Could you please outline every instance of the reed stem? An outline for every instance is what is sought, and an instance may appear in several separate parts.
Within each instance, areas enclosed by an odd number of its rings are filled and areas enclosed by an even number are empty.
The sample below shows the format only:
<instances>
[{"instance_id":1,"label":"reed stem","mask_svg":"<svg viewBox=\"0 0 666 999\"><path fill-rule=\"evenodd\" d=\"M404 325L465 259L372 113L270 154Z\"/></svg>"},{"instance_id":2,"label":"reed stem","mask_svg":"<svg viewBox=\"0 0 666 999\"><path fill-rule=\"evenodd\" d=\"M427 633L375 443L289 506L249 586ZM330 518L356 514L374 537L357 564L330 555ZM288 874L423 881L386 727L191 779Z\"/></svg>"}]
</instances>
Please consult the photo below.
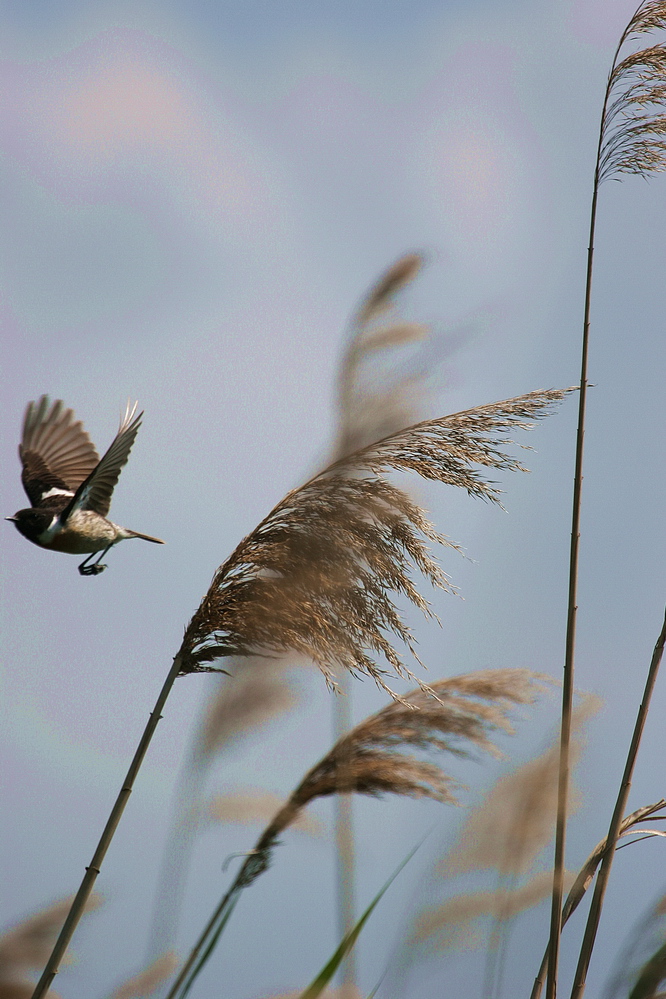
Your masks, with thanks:
<instances>
[{"instance_id":1,"label":"reed stem","mask_svg":"<svg viewBox=\"0 0 666 999\"><path fill-rule=\"evenodd\" d=\"M573 705L578 569L585 424L591 299L597 206L600 181L600 163L606 115L616 62L626 35L626 29L616 49L604 96L599 133L590 216L582 345L578 423L577 427L570 552L567 621L563 686L559 775L553 886L548 961L546 999L556 999L561 923L569 779L571 722Z\"/></svg>"},{"instance_id":2,"label":"reed stem","mask_svg":"<svg viewBox=\"0 0 666 999\"><path fill-rule=\"evenodd\" d=\"M132 791L135 780L161 716L162 710L180 670L180 659L177 655L163 685L138 746L131 764L93 856L69 911L48 962L31 998L40 999L48 990L59 969L60 964L82 915L109 846L112 840Z\"/></svg>"}]
</instances>

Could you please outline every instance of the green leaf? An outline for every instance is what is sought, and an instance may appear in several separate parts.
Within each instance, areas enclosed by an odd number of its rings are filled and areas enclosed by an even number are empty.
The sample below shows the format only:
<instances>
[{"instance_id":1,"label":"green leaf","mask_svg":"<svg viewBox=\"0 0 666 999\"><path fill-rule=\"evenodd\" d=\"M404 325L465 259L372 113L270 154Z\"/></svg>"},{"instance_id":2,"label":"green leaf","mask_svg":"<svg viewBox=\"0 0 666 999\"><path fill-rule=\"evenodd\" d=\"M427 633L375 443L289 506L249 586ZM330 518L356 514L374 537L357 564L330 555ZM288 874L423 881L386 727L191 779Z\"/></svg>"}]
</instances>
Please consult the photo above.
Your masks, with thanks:
<instances>
[{"instance_id":1,"label":"green leaf","mask_svg":"<svg viewBox=\"0 0 666 999\"><path fill-rule=\"evenodd\" d=\"M347 954L351 951L367 920L385 893L402 870L421 846L422 840L408 855L401 863L381 889L360 918L352 930L345 936L333 955L311 984L298 999L317 999L330 982Z\"/></svg>"}]
</instances>

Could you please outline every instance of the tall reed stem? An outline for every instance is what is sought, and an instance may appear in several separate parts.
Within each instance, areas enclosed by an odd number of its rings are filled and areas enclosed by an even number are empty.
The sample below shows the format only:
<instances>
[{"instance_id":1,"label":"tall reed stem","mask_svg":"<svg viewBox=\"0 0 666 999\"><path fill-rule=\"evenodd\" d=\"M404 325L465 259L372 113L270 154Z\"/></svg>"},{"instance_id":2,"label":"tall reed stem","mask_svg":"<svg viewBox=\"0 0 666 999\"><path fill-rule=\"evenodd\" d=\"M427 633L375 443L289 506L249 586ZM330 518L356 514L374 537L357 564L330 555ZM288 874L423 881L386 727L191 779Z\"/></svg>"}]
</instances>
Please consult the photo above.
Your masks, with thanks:
<instances>
[{"instance_id":1,"label":"tall reed stem","mask_svg":"<svg viewBox=\"0 0 666 999\"><path fill-rule=\"evenodd\" d=\"M600 175L600 162L606 115L612 82L612 75L622 45L625 39L626 31L617 46L604 97L599 134L590 217L581 362L580 386L572 512L567 620L563 689L555 853L546 995L546 999L556 999L561 922L569 779L571 721L573 704L578 568L585 423L591 298L596 218Z\"/></svg>"},{"instance_id":2,"label":"tall reed stem","mask_svg":"<svg viewBox=\"0 0 666 999\"><path fill-rule=\"evenodd\" d=\"M117 828L132 791L135 780L161 716L162 710L180 670L180 657L176 656L156 702L122 786L86 873L72 904L48 962L33 994L32 999L40 999L48 990L59 969L60 964L82 915L109 846Z\"/></svg>"},{"instance_id":3,"label":"tall reed stem","mask_svg":"<svg viewBox=\"0 0 666 999\"><path fill-rule=\"evenodd\" d=\"M563 689L555 853L546 998L556 998L560 938L569 779L571 723L573 703L575 646L579 544L580 540L580 517L583 471L584 433L587 389L587 377L591 290L593 267L594 237L598 191L598 162L597 158L590 224L581 364L578 425L577 430L569 572L569 584Z\"/></svg>"},{"instance_id":4,"label":"tall reed stem","mask_svg":"<svg viewBox=\"0 0 666 999\"><path fill-rule=\"evenodd\" d=\"M599 923L605 893L610 873L617 841L619 836L623 813L629 794L635 763L662 657L666 640L666 611L661 632L655 645L647 677L642 701L640 705L620 787L607 838L605 851L597 877L581 949L572 992L572 999L580 999L584 992L587 973Z\"/></svg>"}]
</instances>

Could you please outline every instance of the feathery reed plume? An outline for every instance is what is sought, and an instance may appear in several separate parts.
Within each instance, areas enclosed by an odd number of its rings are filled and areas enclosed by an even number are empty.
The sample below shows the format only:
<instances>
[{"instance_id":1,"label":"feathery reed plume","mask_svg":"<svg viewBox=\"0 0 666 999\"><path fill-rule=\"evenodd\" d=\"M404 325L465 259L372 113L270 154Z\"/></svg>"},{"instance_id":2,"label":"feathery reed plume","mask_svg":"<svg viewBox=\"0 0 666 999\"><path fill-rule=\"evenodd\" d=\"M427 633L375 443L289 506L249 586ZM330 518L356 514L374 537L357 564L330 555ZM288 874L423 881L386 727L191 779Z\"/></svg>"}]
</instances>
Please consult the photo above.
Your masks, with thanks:
<instances>
[{"instance_id":1,"label":"feathery reed plume","mask_svg":"<svg viewBox=\"0 0 666 999\"><path fill-rule=\"evenodd\" d=\"M233 884L220 903L190 954L167 998L183 997L212 952L240 893L268 868L277 839L298 817L313 799L340 793L357 793L375 796L387 793L417 797L428 797L447 803L455 803L455 781L436 764L401 752L402 747L422 750L437 749L467 757L472 747L488 752L497 752L490 734L500 731L513 732L508 713L511 707L532 702L544 684L541 676L525 669L506 669L481 671L434 682L430 692L418 688L363 721L336 743L330 752L311 769L264 831L244 862Z\"/></svg>"},{"instance_id":2,"label":"feathery reed plume","mask_svg":"<svg viewBox=\"0 0 666 999\"><path fill-rule=\"evenodd\" d=\"M607 82L602 109L591 203L581 357L580 388L572 511L572 521L562 709L560 780L551 913L550 946L547 999L556 999L564 865L568 768L568 752L574 680L575 641L577 610L577 587L584 444L591 295L597 206L600 183L611 178L619 179L623 174L636 174L646 177L655 172L663 170L666 163L666 59L666 49L662 42L629 54L620 61L620 54L627 43L651 32L666 29L666 3L662 0L643 0L620 37ZM574 995L582 995L587 970L581 966L577 972ZM590 924L590 933L595 934L597 929Z\"/></svg>"},{"instance_id":3,"label":"feathery reed plume","mask_svg":"<svg viewBox=\"0 0 666 999\"><path fill-rule=\"evenodd\" d=\"M42 966L48 957L69 910L72 899L67 898L56 902L4 932L0 938L0 996L11 996L13 987L17 998L24 995L31 996L35 987L29 976L29 972ZM86 911L91 912L101 904L101 896L94 894L89 897Z\"/></svg>"},{"instance_id":4,"label":"feathery reed plume","mask_svg":"<svg viewBox=\"0 0 666 999\"><path fill-rule=\"evenodd\" d=\"M153 995L162 984L171 976L178 966L178 959L173 951L160 956L141 972L127 981L114 992L111 999L140 999Z\"/></svg>"},{"instance_id":5,"label":"feathery reed plume","mask_svg":"<svg viewBox=\"0 0 666 999\"><path fill-rule=\"evenodd\" d=\"M474 936L472 923L480 917L492 917L494 922L489 935L484 995L492 995L492 980L501 970L506 942L507 924L523 909L537 904L548 893L541 888L552 883L552 872L534 874L533 863L553 838L553 821L556 813L559 761L558 745L554 741L544 752L499 778L478 804L470 810L453 845L438 861L427 877L429 886L437 879L448 879L474 871L496 871L499 876L497 887L492 890L458 894L429 907L416 917L415 928L392 962L399 975L405 976L421 950L420 942L438 949L457 945L463 932L468 943L481 943L482 935ZM597 698L586 694L575 712L574 725L581 737L573 743L577 754L582 748L582 728L599 706ZM518 884L518 880L529 875L528 883ZM395 992L404 990L396 984Z\"/></svg>"},{"instance_id":6,"label":"feathery reed plume","mask_svg":"<svg viewBox=\"0 0 666 999\"><path fill-rule=\"evenodd\" d=\"M582 900L593 880L598 867L608 848L608 838L604 838L597 845L583 864L569 892L562 910L561 922L563 927ZM620 824L618 838L637 834L640 838L632 842L638 842L644 838L664 834L653 829L638 829L638 824L647 821L657 821L666 820L666 815L658 816L654 813L666 808L666 800L662 799L654 804L643 806L626 816ZM541 965L533 986L530 999L540 999L550 954L550 944L547 944Z\"/></svg>"},{"instance_id":7,"label":"feathery reed plume","mask_svg":"<svg viewBox=\"0 0 666 999\"><path fill-rule=\"evenodd\" d=\"M275 795L260 791L247 791L243 793L232 793L214 796L208 803L207 814L210 819L217 822L247 824L269 821L284 804L284 800ZM313 836L321 836L323 832L322 824L312 815L303 814L297 817L292 827Z\"/></svg>"},{"instance_id":8,"label":"feathery reed plume","mask_svg":"<svg viewBox=\"0 0 666 999\"><path fill-rule=\"evenodd\" d=\"M326 989L321 994L321 999L363 999L361 992L355 987L351 987L344 985L338 988ZM298 990L269 997L266 999L300 999L303 993L303 989Z\"/></svg>"},{"instance_id":9,"label":"feathery reed plume","mask_svg":"<svg viewBox=\"0 0 666 999\"><path fill-rule=\"evenodd\" d=\"M178 656L181 674L212 669L213 660L230 655L299 653L315 661L333 687L337 669L369 675L392 696L396 696L382 679L385 672L370 653L382 655L395 675L413 677L392 645L397 639L416 657L411 633L401 619L391 593L401 594L428 615L428 607L409 575L415 566L433 585L449 589L448 581L428 552L424 539L456 546L436 533L418 506L381 475L390 469L414 471L425 478L463 487L469 494L499 503L497 485L485 480L477 467L517 470L524 466L504 449L510 430L530 428L530 420L544 416L564 392L545 390L418 424L341 459L284 498L217 571L208 592L188 626ZM359 477L361 472L373 472L373 478Z\"/></svg>"}]
</instances>

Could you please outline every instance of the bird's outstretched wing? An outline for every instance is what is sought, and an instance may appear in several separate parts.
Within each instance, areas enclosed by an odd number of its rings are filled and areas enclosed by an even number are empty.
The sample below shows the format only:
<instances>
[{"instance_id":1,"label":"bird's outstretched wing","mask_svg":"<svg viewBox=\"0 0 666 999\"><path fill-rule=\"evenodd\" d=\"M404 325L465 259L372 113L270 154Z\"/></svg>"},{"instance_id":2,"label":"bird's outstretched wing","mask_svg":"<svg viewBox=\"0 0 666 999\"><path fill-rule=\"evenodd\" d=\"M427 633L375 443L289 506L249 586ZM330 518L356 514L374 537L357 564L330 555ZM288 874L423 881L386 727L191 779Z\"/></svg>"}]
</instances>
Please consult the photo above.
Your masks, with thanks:
<instances>
[{"instance_id":1,"label":"bird's outstretched wing","mask_svg":"<svg viewBox=\"0 0 666 999\"><path fill-rule=\"evenodd\" d=\"M99 455L80 421L75 421L73 410L64 408L63 400L56 400L49 406L49 396L43 395L35 402L29 402L25 412L19 456L23 466L22 483L33 507L37 507L49 497L72 494L90 474L99 462Z\"/></svg>"},{"instance_id":2,"label":"bird's outstretched wing","mask_svg":"<svg viewBox=\"0 0 666 999\"><path fill-rule=\"evenodd\" d=\"M120 473L127 461L141 422L143 411L135 416L137 403L130 409L129 402L125 414L122 420L116 437L97 465L83 482L78 487L71 501L60 515L60 520L64 523L74 510L91 510L104 516L108 513L114 488L117 483Z\"/></svg>"}]
</instances>

